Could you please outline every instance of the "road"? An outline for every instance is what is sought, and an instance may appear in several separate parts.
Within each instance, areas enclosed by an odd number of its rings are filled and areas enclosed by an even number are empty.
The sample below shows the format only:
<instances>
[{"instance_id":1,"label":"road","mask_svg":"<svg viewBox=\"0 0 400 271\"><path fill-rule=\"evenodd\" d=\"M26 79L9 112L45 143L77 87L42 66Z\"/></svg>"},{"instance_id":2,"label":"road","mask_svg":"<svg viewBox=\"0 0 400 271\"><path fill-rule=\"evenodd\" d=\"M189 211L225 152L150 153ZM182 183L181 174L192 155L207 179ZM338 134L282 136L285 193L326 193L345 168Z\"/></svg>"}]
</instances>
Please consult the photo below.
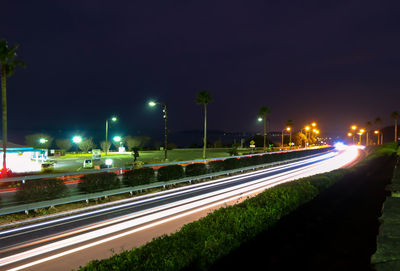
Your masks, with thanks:
<instances>
[{"instance_id":1,"label":"road","mask_svg":"<svg viewBox=\"0 0 400 271\"><path fill-rule=\"evenodd\" d=\"M298 162L234 176L136 198L132 200L126 200L115 206L58 219L51 220L0 232L0 269L11 270L27 269L32 270L51 270L56 264L58 270L69 270L84 264L92 259L108 257L111 249L117 251L123 246L127 249L144 243L161 234L172 232L184 224L205 214L210 210L228 203L233 203L248 196L253 195L278 184L311 175L332 170L349 164L357 158L359 152L355 147L339 152L331 152Z\"/></svg>"}]
</instances>

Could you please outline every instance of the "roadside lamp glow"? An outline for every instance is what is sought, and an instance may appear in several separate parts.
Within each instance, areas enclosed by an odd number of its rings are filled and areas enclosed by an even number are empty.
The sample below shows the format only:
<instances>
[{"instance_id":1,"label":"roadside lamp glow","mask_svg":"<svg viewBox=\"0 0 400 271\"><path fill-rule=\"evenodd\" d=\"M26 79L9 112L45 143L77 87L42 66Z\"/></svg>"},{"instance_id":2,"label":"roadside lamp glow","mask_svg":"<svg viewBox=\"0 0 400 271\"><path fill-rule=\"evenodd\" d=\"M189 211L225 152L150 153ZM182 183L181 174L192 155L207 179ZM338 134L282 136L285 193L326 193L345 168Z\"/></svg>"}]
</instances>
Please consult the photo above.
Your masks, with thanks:
<instances>
[{"instance_id":1,"label":"roadside lamp glow","mask_svg":"<svg viewBox=\"0 0 400 271\"><path fill-rule=\"evenodd\" d=\"M377 130L374 131L375 134L379 134L379 131Z\"/></svg>"},{"instance_id":2,"label":"roadside lamp glow","mask_svg":"<svg viewBox=\"0 0 400 271\"><path fill-rule=\"evenodd\" d=\"M116 142L120 142L122 138L120 136L116 136L112 139Z\"/></svg>"},{"instance_id":3,"label":"roadside lamp glow","mask_svg":"<svg viewBox=\"0 0 400 271\"><path fill-rule=\"evenodd\" d=\"M315 133L318 134L319 134L319 130L316 130Z\"/></svg>"},{"instance_id":4,"label":"roadside lamp glow","mask_svg":"<svg viewBox=\"0 0 400 271\"><path fill-rule=\"evenodd\" d=\"M106 119L106 121L105 126L106 126L105 130L106 134L105 133L106 143L106 156L108 153L108 131L109 123L109 119ZM113 122L116 122L118 120L116 116L112 116L110 120Z\"/></svg>"},{"instance_id":5,"label":"roadside lamp glow","mask_svg":"<svg viewBox=\"0 0 400 271\"><path fill-rule=\"evenodd\" d=\"M358 126L355 125L351 126L352 131L353 130L356 130L358 128L356 127Z\"/></svg>"},{"instance_id":6,"label":"roadside lamp glow","mask_svg":"<svg viewBox=\"0 0 400 271\"><path fill-rule=\"evenodd\" d=\"M360 129L360 133L364 133L366 131L364 129Z\"/></svg>"},{"instance_id":7,"label":"roadside lamp glow","mask_svg":"<svg viewBox=\"0 0 400 271\"><path fill-rule=\"evenodd\" d=\"M310 129L309 125L308 127L307 125L305 128L306 131L309 131Z\"/></svg>"},{"instance_id":8,"label":"roadside lamp glow","mask_svg":"<svg viewBox=\"0 0 400 271\"><path fill-rule=\"evenodd\" d=\"M292 129L289 127L287 127L286 130L289 131Z\"/></svg>"},{"instance_id":9,"label":"roadside lamp glow","mask_svg":"<svg viewBox=\"0 0 400 271\"><path fill-rule=\"evenodd\" d=\"M48 140L44 138L40 138L39 141L39 143L43 144L47 142L48 142Z\"/></svg>"},{"instance_id":10,"label":"roadside lamp glow","mask_svg":"<svg viewBox=\"0 0 400 271\"><path fill-rule=\"evenodd\" d=\"M82 142L82 137L80 136L74 136L72 139L73 143L74 143L78 144Z\"/></svg>"},{"instance_id":11,"label":"roadside lamp glow","mask_svg":"<svg viewBox=\"0 0 400 271\"><path fill-rule=\"evenodd\" d=\"M316 127L316 123L314 121L311 125L314 127Z\"/></svg>"},{"instance_id":12,"label":"roadside lamp glow","mask_svg":"<svg viewBox=\"0 0 400 271\"><path fill-rule=\"evenodd\" d=\"M263 118L262 117L258 117L258 122L262 122L263 120Z\"/></svg>"},{"instance_id":13,"label":"roadside lamp glow","mask_svg":"<svg viewBox=\"0 0 400 271\"><path fill-rule=\"evenodd\" d=\"M349 132L347 135L349 137L353 136L351 135L353 134Z\"/></svg>"},{"instance_id":14,"label":"roadside lamp glow","mask_svg":"<svg viewBox=\"0 0 400 271\"><path fill-rule=\"evenodd\" d=\"M161 105L163 108L162 113L163 111L164 125L164 160L167 161L167 141L168 131L167 124L168 110L168 106L167 102L161 102L149 101L148 104L149 106L153 107L157 105Z\"/></svg>"},{"instance_id":15,"label":"roadside lamp glow","mask_svg":"<svg viewBox=\"0 0 400 271\"><path fill-rule=\"evenodd\" d=\"M105 163L107 166L111 166L113 164L113 160L111 159L105 159Z\"/></svg>"}]
</instances>

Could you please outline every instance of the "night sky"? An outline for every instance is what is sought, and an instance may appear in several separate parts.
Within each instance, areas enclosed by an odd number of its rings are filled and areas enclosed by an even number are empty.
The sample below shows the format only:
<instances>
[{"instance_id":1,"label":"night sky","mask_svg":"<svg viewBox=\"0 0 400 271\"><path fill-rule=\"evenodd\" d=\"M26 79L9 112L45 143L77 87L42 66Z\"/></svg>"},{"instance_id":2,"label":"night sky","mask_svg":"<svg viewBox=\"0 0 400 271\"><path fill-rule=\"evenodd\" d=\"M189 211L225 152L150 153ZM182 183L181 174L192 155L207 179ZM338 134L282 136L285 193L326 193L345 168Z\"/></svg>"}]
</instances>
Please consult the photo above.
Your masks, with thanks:
<instances>
[{"instance_id":1,"label":"night sky","mask_svg":"<svg viewBox=\"0 0 400 271\"><path fill-rule=\"evenodd\" d=\"M343 135L353 122L361 125L380 116L386 126L392 124L391 111L400 110L400 1L392 1L142 1L25 1L3 0L1 5L0 28L0 39L6 38L10 45L19 43L18 58L26 63L26 69L19 69L8 81L9 141L17 141L27 133L46 132L56 137L67 137L80 130L88 136L104 133L105 119L115 113L121 120L110 128L125 135L163 135L163 122L161 108L148 108L147 103L151 98L169 102L169 125L171 133L188 130L201 130L203 123L203 108L195 102L196 93L206 88L215 100L208 107L208 129L234 132L250 132L263 130L256 118L259 107L265 105L271 108L271 130L281 131L289 118L293 120L297 129L312 121L317 121L324 135Z\"/></svg>"}]
</instances>

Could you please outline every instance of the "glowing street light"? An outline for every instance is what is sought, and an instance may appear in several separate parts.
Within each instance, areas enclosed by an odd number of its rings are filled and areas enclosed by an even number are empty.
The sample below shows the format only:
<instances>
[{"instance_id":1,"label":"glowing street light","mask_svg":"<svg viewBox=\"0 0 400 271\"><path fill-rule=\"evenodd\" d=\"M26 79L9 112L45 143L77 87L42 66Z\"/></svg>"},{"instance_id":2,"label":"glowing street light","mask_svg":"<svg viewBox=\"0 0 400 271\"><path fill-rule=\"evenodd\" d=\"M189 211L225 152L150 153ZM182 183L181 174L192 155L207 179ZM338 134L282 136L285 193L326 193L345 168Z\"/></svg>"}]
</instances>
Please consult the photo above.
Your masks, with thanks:
<instances>
[{"instance_id":1,"label":"glowing street light","mask_svg":"<svg viewBox=\"0 0 400 271\"><path fill-rule=\"evenodd\" d=\"M356 125L352 125L351 128L354 132L357 128L357 126Z\"/></svg>"},{"instance_id":2,"label":"glowing street light","mask_svg":"<svg viewBox=\"0 0 400 271\"><path fill-rule=\"evenodd\" d=\"M262 117L258 117L258 122L262 122L263 120L263 118Z\"/></svg>"},{"instance_id":3,"label":"glowing street light","mask_svg":"<svg viewBox=\"0 0 400 271\"><path fill-rule=\"evenodd\" d=\"M168 132L167 125L167 121L168 113L167 115L168 110L168 106L167 102L162 103L160 102L151 101L147 104L151 107L153 107L157 105L158 104L162 106L163 106L163 110L164 116L163 114L164 122L164 160L167 160L167 138Z\"/></svg>"},{"instance_id":4,"label":"glowing street light","mask_svg":"<svg viewBox=\"0 0 400 271\"><path fill-rule=\"evenodd\" d=\"M314 122L310 125L313 127L317 127L315 126L317 125L316 122Z\"/></svg>"},{"instance_id":5,"label":"glowing street light","mask_svg":"<svg viewBox=\"0 0 400 271\"><path fill-rule=\"evenodd\" d=\"M359 136L359 143L357 144L361 145L362 137L362 136L365 131L365 129L360 129L358 134Z\"/></svg>"},{"instance_id":6,"label":"glowing street light","mask_svg":"<svg viewBox=\"0 0 400 271\"><path fill-rule=\"evenodd\" d=\"M76 144L77 146L77 151L79 150L78 147L79 149L78 145L82 142L82 137L80 136L75 136L72 138L72 142Z\"/></svg>"},{"instance_id":7,"label":"glowing street light","mask_svg":"<svg viewBox=\"0 0 400 271\"><path fill-rule=\"evenodd\" d=\"M44 138L40 138L39 141L39 143L43 144L47 142L48 142L48 140Z\"/></svg>"},{"instance_id":8,"label":"glowing street light","mask_svg":"<svg viewBox=\"0 0 400 271\"><path fill-rule=\"evenodd\" d=\"M152 107L153 107L157 105L157 103L153 101L151 101L147 104Z\"/></svg>"},{"instance_id":9,"label":"glowing street light","mask_svg":"<svg viewBox=\"0 0 400 271\"><path fill-rule=\"evenodd\" d=\"M115 142L121 142L122 138L119 136L114 136L113 139Z\"/></svg>"},{"instance_id":10,"label":"glowing street light","mask_svg":"<svg viewBox=\"0 0 400 271\"><path fill-rule=\"evenodd\" d=\"M82 137L80 136L74 136L72 139L73 143L78 144L82 142Z\"/></svg>"},{"instance_id":11,"label":"glowing street light","mask_svg":"<svg viewBox=\"0 0 400 271\"><path fill-rule=\"evenodd\" d=\"M380 130L375 130L374 133L375 134L377 135L377 145L379 145L383 143L383 132L379 131Z\"/></svg>"},{"instance_id":12,"label":"glowing street light","mask_svg":"<svg viewBox=\"0 0 400 271\"><path fill-rule=\"evenodd\" d=\"M109 123L108 125L109 119L106 119L106 136L105 134L106 140L106 146L105 144L106 152L106 156L108 153L108 131ZM112 118L111 116L111 121L114 122L116 122L117 121L117 117L113 116Z\"/></svg>"}]
</instances>

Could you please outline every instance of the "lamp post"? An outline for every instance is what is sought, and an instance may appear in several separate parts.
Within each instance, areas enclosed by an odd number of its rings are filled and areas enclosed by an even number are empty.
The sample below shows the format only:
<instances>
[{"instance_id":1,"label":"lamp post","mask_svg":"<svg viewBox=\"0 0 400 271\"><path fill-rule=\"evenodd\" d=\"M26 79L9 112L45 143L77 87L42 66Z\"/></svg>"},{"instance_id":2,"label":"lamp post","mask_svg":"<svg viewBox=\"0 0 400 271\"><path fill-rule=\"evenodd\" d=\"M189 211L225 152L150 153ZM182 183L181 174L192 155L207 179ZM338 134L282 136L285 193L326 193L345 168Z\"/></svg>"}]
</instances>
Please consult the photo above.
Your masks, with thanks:
<instances>
[{"instance_id":1,"label":"lamp post","mask_svg":"<svg viewBox=\"0 0 400 271\"><path fill-rule=\"evenodd\" d=\"M291 149L292 145L291 138L291 127L287 127L286 129L289 133L290 134L289 145L290 145L289 149Z\"/></svg>"},{"instance_id":2,"label":"lamp post","mask_svg":"<svg viewBox=\"0 0 400 271\"><path fill-rule=\"evenodd\" d=\"M377 145L379 145L379 139L380 137L379 130L375 130L374 133L375 134L377 135Z\"/></svg>"},{"instance_id":3,"label":"lamp post","mask_svg":"<svg viewBox=\"0 0 400 271\"><path fill-rule=\"evenodd\" d=\"M161 103L162 102L157 102L151 101L147 104L152 107L153 107L157 105L158 104L162 106L163 107L163 111L164 115L163 114L164 122L164 160L167 160L167 136L168 132L167 125L167 121L168 113L167 115L168 110L168 106L167 102Z\"/></svg>"},{"instance_id":4,"label":"lamp post","mask_svg":"<svg viewBox=\"0 0 400 271\"><path fill-rule=\"evenodd\" d=\"M82 142L82 137L80 136L75 136L72 138L72 142L76 144L77 146L78 149L78 144Z\"/></svg>"},{"instance_id":5,"label":"lamp post","mask_svg":"<svg viewBox=\"0 0 400 271\"><path fill-rule=\"evenodd\" d=\"M355 137L357 126L356 125L352 125L351 128L353 131L352 135L353 133L353 144L355 144Z\"/></svg>"},{"instance_id":6,"label":"lamp post","mask_svg":"<svg viewBox=\"0 0 400 271\"><path fill-rule=\"evenodd\" d=\"M354 135L350 132L348 132L347 136L350 137L352 137ZM354 136L353 138L353 145L354 143Z\"/></svg>"},{"instance_id":7,"label":"lamp post","mask_svg":"<svg viewBox=\"0 0 400 271\"><path fill-rule=\"evenodd\" d=\"M263 132L264 138L263 136L264 142L264 152L266 152L267 138L266 125L267 127L267 120L265 116L263 117L259 116L261 117L258 117L258 121L261 122L263 121L264 127L264 134ZM269 142L268 140L268 144L269 146Z\"/></svg>"},{"instance_id":8,"label":"lamp post","mask_svg":"<svg viewBox=\"0 0 400 271\"><path fill-rule=\"evenodd\" d=\"M363 144L362 143L362 136L365 131L364 129L360 129L358 135L359 133L359 145Z\"/></svg>"},{"instance_id":9,"label":"lamp post","mask_svg":"<svg viewBox=\"0 0 400 271\"><path fill-rule=\"evenodd\" d=\"M106 136L105 134L106 140L106 147L105 145L106 151L105 150L107 156L108 152L108 131L109 123L108 125L109 119L106 119ZM117 121L117 119L115 116L111 118L112 123L113 122Z\"/></svg>"}]
</instances>

